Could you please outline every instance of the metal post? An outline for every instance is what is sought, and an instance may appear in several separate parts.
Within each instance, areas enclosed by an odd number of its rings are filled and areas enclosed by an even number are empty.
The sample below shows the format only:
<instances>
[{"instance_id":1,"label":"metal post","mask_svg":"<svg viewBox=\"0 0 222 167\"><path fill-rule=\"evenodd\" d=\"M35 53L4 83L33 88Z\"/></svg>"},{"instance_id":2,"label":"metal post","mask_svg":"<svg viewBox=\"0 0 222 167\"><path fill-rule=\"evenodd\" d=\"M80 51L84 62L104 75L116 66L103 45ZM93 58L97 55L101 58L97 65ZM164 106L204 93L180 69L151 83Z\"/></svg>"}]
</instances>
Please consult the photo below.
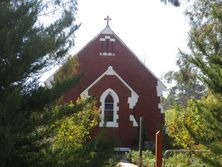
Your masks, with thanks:
<instances>
[{"instance_id":1,"label":"metal post","mask_svg":"<svg viewBox=\"0 0 222 167\"><path fill-rule=\"evenodd\" d=\"M162 135L160 131L159 130L156 134L156 149L155 147L156 160L155 167L162 167Z\"/></svg>"},{"instance_id":2,"label":"metal post","mask_svg":"<svg viewBox=\"0 0 222 167\"><path fill-rule=\"evenodd\" d=\"M143 133L143 119L144 118L140 117L140 121L139 136L139 167L142 167L142 147Z\"/></svg>"}]
</instances>

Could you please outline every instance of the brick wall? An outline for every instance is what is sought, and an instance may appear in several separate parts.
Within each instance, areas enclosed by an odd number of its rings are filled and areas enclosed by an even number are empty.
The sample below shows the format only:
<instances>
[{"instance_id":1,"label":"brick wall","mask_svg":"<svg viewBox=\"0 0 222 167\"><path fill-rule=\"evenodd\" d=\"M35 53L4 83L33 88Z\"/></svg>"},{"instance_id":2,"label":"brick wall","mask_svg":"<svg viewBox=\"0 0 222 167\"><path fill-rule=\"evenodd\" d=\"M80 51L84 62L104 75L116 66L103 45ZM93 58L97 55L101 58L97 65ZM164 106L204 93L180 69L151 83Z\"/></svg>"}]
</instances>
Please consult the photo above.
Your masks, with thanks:
<instances>
[{"instance_id":1,"label":"brick wall","mask_svg":"<svg viewBox=\"0 0 222 167\"><path fill-rule=\"evenodd\" d=\"M75 100L86 88L102 74L106 71L109 66L112 66L113 68L119 75L139 96L138 101L136 105L133 109L129 109L129 104L127 103L127 99L130 95L130 91L117 77L113 76L108 76L104 77L92 87L89 91L89 95L95 96L98 101L98 106L100 105L99 101L100 97L104 90L108 88L112 88L118 95L120 99L119 110L119 128L107 128L110 134L117 136L121 141L121 146L132 146L133 142L137 139L137 128L132 126L132 122L129 121L129 115L133 113L139 125L139 117L143 116L144 120L144 124L148 140L154 140L156 132L160 125L164 121L163 116L160 112L158 105L160 99L157 95L156 87L157 85L157 80L138 60L128 49L122 42L118 40L115 35L110 35L117 40L114 44L114 50L115 56L103 56L99 54L101 50L101 43L99 39L105 36L104 34L100 34L96 39L88 44L83 50L78 53L79 65L79 71L83 74L78 85L65 94L64 98L64 102L67 102L71 100ZM99 132L100 128L98 127L94 130L94 134Z\"/></svg>"}]
</instances>

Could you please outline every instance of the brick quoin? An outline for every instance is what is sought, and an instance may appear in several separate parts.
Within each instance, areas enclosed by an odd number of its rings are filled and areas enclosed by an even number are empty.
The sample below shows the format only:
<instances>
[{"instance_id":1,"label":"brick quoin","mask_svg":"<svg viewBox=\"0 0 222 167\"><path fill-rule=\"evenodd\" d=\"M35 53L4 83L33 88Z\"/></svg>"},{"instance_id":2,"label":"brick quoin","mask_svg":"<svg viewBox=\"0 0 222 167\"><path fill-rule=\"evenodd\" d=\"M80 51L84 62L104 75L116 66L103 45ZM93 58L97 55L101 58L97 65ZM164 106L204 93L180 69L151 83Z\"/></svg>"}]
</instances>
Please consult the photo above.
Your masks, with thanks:
<instances>
[{"instance_id":1,"label":"brick quoin","mask_svg":"<svg viewBox=\"0 0 222 167\"><path fill-rule=\"evenodd\" d=\"M157 88L158 80L138 59L114 33L106 33L102 31L99 35L85 46L77 55L79 63L79 71L82 75L77 86L76 86L69 91L65 93L64 102L68 102L71 100L76 100L85 89L87 88L111 66L120 77L139 95L138 101L132 110L129 108L128 99L131 95L130 90L114 75L106 75L90 88L88 94L96 98L98 107L100 106L100 98L102 93L109 88L113 89L117 94L119 98L119 119L116 121L119 123L119 127L111 128L106 126L106 128L110 134L119 138L120 142L118 146L125 147L132 147L135 145L138 138L138 127L133 127L132 121L129 121L129 115L133 114L138 124L139 124L139 117L142 116L144 121L144 127L147 141L154 141L156 132L164 122L164 114L161 113L158 105L160 102L160 97L157 96ZM108 36L115 40L113 50L114 56L106 56L100 55L101 51L101 43L100 38L105 38L103 37ZM103 129L98 126L93 130L93 136L99 133Z\"/></svg>"}]
</instances>

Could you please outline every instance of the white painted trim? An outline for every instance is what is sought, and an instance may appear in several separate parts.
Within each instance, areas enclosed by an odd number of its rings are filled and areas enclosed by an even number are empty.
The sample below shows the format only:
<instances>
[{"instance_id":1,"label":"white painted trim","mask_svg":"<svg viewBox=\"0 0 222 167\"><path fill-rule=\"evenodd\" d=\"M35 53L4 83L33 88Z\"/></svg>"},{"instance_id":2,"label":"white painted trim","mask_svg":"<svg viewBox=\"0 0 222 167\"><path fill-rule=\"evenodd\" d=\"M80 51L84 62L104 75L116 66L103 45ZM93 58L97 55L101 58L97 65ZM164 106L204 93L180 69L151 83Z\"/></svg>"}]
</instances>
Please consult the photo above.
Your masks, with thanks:
<instances>
[{"instance_id":1,"label":"white painted trim","mask_svg":"<svg viewBox=\"0 0 222 167\"><path fill-rule=\"evenodd\" d=\"M105 36L104 38L100 38L100 41L106 41L106 39L108 39L112 42L115 42L117 40L115 38L111 38L111 36Z\"/></svg>"},{"instance_id":2,"label":"white painted trim","mask_svg":"<svg viewBox=\"0 0 222 167\"><path fill-rule=\"evenodd\" d=\"M103 92L100 98L100 102L101 104L100 108L101 112L100 119L99 127L118 127L117 119L119 119L118 110L119 112L118 102L119 104L119 98L115 91L110 88L109 88ZM113 121L111 122L104 122L104 114L105 104L105 100L108 95L111 95L112 96L114 101L113 106L114 104L113 109Z\"/></svg>"},{"instance_id":3,"label":"white painted trim","mask_svg":"<svg viewBox=\"0 0 222 167\"><path fill-rule=\"evenodd\" d=\"M156 88L157 90L157 96L160 96L158 97L162 96L163 91L165 90L165 86L162 82L158 80Z\"/></svg>"},{"instance_id":4,"label":"white painted trim","mask_svg":"<svg viewBox=\"0 0 222 167\"><path fill-rule=\"evenodd\" d=\"M128 152L132 149L131 148L125 147L116 147L115 146L114 151L127 152Z\"/></svg>"},{"instance_id":5,"label":"white painted trim","mask_svg":"<svg viewBox=\"0 0 222 167\"><path fill-rule=\"evenodd\" d=\"M161 113L165 113L164 109L161 103L159 103L158 105L158 109L159 108Z\"/></svg>"},{"instance_id":6,"label":"white painted trim","mask_svg":"<svg viewBox=\"0 0 222 167\"><path fill-rule=\"evenodd\" d=\"M133 127L138 127L138 125L137 121L136 121L134 116L132 115L130 115L129 120L132 121L133 125Z\"/></svg>"},{"instance_id":7,"label":"white painted trim","mask_svg":"<svg viewBox=\"0 0 222 167\"><path fill-rule=\"evenodd\" d=\"M139 95L137 94L133 91L131 91L131 97L128 98L129 108L132 109L133 109L136 104L138 101Z\"/></svg>"},{"instance_id":8,"label":"white painted trim","mask_svg":"<svg viewBox=\"0 0 222 167\"><path fill-rule=\"evenodd\" d=\"M46 78L48 79L44 81L44 85L49 89L51 89L53 85L54 81L54 75L52 75L48 78Z\"/></svg>"},{"instance_id":9,"label":"white painted trim","mask_svg":"<svg viewBox=\"0 0 222 167\"><path fill-rule=\"evenodd\" d=\"M106 53L108 52L102 52L104 53L100 53L100 55L105 56L115 56L115 53L110 53L112 52Z\"/></svg>"},{"instance_id":10,"label":"white painted trim","mask_svg":"<svg viewBox=\"0 0 222 167\"><path fill-rule=\"evenodd\" d=\"M86 98L89 97L88 90L94 85L101 79L106 75L115 75L127 88L131 91L131 95L132 96L128 97L129 108L132 109L133 109L136 104L138 101L139 96L125 81L116 73L112 67L113 66L109 66L107 70L99 77L88 87L83 91L80 95Z\"/></svg>"},{"instance_id":11,"label":"white painted trim","mask_svg":"<svg viewBox=\"0 0 222 167\"><path fill-rule=\"evenodd\" d=\"M105 41L105 38L100 38L100 41Z\"/></svg>"},{"instance_id":12,"label":"white painted trim","mask_svg":"<svg viewBox=\"0 0 222 167\"><path fill-rule=\"evenodd\" d=\"M106 35L105 38L106 39L111 39L111 37Z\"/></svg>"},{"instance_id":13,"label":"white painted trim","mask_svg":"<svg viewBox=\"0 0 222 167\"><path fill-rule=\"evenodd\" d=\"M163 92L165 89L165 85L161 82L158 80L156 88L157 92L157 96L160 97L161 97ZM164 111L163 107L161 103L158 104L158 108L159 108L161 113L164 113Z\"/></svg>"}]
</instances>

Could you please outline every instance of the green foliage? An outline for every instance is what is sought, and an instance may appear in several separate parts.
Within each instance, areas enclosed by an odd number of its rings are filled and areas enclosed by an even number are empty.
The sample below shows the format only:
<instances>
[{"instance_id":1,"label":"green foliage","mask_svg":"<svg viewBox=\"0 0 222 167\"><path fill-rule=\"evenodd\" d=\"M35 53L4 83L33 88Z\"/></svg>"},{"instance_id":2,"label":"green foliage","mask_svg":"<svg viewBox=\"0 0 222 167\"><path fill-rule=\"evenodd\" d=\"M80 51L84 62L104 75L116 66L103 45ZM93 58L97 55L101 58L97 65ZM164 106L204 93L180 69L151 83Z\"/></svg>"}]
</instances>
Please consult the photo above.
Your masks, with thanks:
<instances>
[{"instance_id":1,"label":"green foliage","mask_svg":"<svg viewBox=\"0 0 222 167\"><path fill-rule=\"evenodd\" d=\"M110 137L105 131L103 131L90 142L89 145L85 150L80 157L79 165L77 165L77 167L81 167L82 166L87 167L98 166L112 166L113 162L111 160L112 157L114 157L114 146L115 146L117 142L115 138Z\"/></svg>"},{"instance_id":2,"label":"green foliage","mask_svg":"<svg viewBox=\"0 0 222 167\"><path fill-rule=\"evenodd\" d=\"M190 100L187 106L185 107L176 107L173 109L166 111L166 121L167 131L169 135L175 139L175 144L178 145L182 146L184 148L191 148L193 144L195 144L193 136L190 134L191 132L197 136L205 138L206 143L207 141L211 141L213 136L215 136L214 132L212 131L211 131L213 126L215 131L217 126L218 130L220 130L220 124L219 120L214 120L215 117L213 115L220 110L221 106L222 107L220 103L220 99L212 95L207 96L209 97L204 97L200 100ZM209 119L212 119L212 121L208 122Z\"/></svg>"},{"instance_id":3,"label":"green foliage","mask_svg":"<svg viewBox=\"0 0 222 167\"><path fill-rule=\"evenodd\" d=\"M187 106L185 107L176 106L172 109L166 111L165 116L166 129L169 136L173 139L174 139L174 146L179 146L188 149L193 149L196 144L199 144L197 143L196 143L191 135L189 130L190 129L192 129L193 133L203 136L206 127L201 116L200 115L197 110L197 106L196 105L198 101L194 100L190 100ZM188 130L187 128L189 125L189 129Z\"/></svg>"},{"instance_id":4,"label":"green foliage","mask_svg":"<svg viewBox=\"0 0 222 167\"><path fill-rule=\"evenodd\" d=\"M166 92L167 96L162 98L162 103L165 110L170 109L174 104L182 106L186 106L188 100L193 99L199 99L203 96L206 95L206 87L199 81L198 77L198 73L190 67L186 67L188 62L182 64L180 61L184 58L181 56L178 60L177 64L180 69L177 71L170 71L164 74L163 79L163 80L168 86L167 85L168 88Z\"/></svg>"},{"instance_id":5,"label":"green foliage","mask_svg":"<svg viewBox=\"0 0 222 167\"><path fill-rule=\"evenodd\" d=\"M174 147L175 146L181 146L184 148L190 148L193 144L194 146L194 142L185 126L185 122L189 121L186 119L185 118L185 112L181 111L179 111L176 109L172 109L167 111L166 111L165 115L166 127L167 133L173 140ZM190 114L190 118L192 117Z\"/></svg>"},{"instance_id":6,"label":"green foliage","mask_svg":"<svg viewBox=\"0 0 222 167\"><path fill-rule=\"evenodd\" d=\"M26 126L31 123L29 119L29 114L26 112L21 112L23 111L18 112L21 108L22 102L23 100L19 94L20 93L16 91L5 97L5 99L0 102L0 155L0 166L4 167L5 166L15 166L14 162L16 162L17 167L18 166L23 166L23 162L19 156L17 155L20 151L21 146L23 146L25 135L30 132L30 129Z\"/></svg>"},{"instance_id":7,"label":"green foliage","mask_svg":"<svg viewBox=\"0 0 222 167\"><path fill-rule=\"evenodd\" d=\"M186 107L176 107L166 112L166 124L168 135L174 139L175 145L180 146L184 148L191 149L208 149L211 153L212 157L221 155L222 151L221 139L222 135L222 121L221 123L222 100L221 96L216 96L211 94L208 97L204 97L199 100L191 100ZM222 165L218 158L213 159L208 156L202 156L202 158L210 164L218 166Z\"/></svg>"},{"instance_id":8,"label":"green foliage","mask_svg":"<svg viewBox=\"0 0 222 167\"><path fill-rule=\"evenodd\" d=\"M204 84L208 86L210 92L208 97L202 99L193 103L193 106L187 106L193 111L197 113L199 117L194 117L201 121L203 125L201 126L197 126L199 130L197 132L193 129L191 124L184 124L195 142L201 144L206 147L205 148L210 150L214 157L218 156L222 154L222 133L221 124L222 120L221 113L222 79L221 80L222 72L222 61L221 57L222 51L221 43L222 39L222 33L221 29L222 21L222 2L215 0L210 1L204 0L196 0L192 5L186 12L186 14L190 19L191 30L190 31L190 37L188 45L190 49L190 53L186 54L185 53L181 53L186 59L198 72L199 77ZM212 159L209 157L204 157L205 161L212 166L222 166L220 159Z\"/></svg>"},{"instance_id":9,"label":"green foliage","mask_svg":"<svg viewBox=\"0 0 222 167\"><path fill-rule=\"evenodd\" d=\"M97 125L98 118L99 114L97 109L93 106L91 104L83 105L81 110L76 113L72 113L72 109L76 109L75 104L71 103L63 106L57 106L52 109L56 116L54 117L59 120L52 121L46 129L52 128L53 132L53 141L50 142L49 151L53 162L46 161L47 164L56 164L56 166L71 166L71 164L77 164L78 167L78 161L80 161L81 157L80 155L84 145L88 142L90 138L89 133L90 130ZM69 114L63 115L62 111L69 111ZM78 101L77 105L81 105L82 101ZM62 114L60 119L58 119L58 115Z\"/></svg>"},{"instance_id":10,"label":"green foliage","mask_svg":"<svg viewBox=\"0 0 222 167\"><path fill-rule=\"evenodd\" d=\"M45 87L39 87L38 89L32 90L32 92L23 96L27 101L26 106L27 107L32 110L34 111L43 109L46 104L48 105L54 103L61 103L64 93L70 89L70 88L75 86L78 82L81 76L79 75L77 75L70 78L62 81L61 79L59 82L55 82L52 89L49 89Z\"/></svg>"},{"instance_id":11,"label":"green foliage","mask_svg":"<svg viewBox=\"0 0 222 167\"><path fill-rule=\"evenodd\" d=\"M25 158L21 156L24 155L27 150L26 146L30 149L38 149L29 144L35 142L39 142L39 135L42 136L47 137L48 133L44 133L43 134L41 130L40 133L36 133L35 130L38 126L43 124L46 125L50 122L48 121L54 119L57 117L57 119L61 118L65 114L69 114L73 111L68 110L69 107L64 106L63 113L56 115L48 110L44 110L43 107L50 106L56 104L55 100L59 98L64 92L77 83L79 78L78 76L69 80L56 84L53 89L48 89L40 87L39 89L32 91L32 94L28 94L22 95L19 90L11 92L0 103L0 133L1 137L0 142L0 166L12 166L16 163L17 166L25 166ZM81 110L81 108L88 103L82 103L74 106L76 111ZM29 134L35 134L34 136ZM44 113L43 115L42 110Z\"/></svg>"},{"instance_id":12,"label":"green foliage","mask_svg":"<svg viewBox=\"0 0 222 167\"><path fill-rule=\"evenodd\" d=\"M72 35L78 27L78 25L74 24L76 11L76 2L75 0L67 2L59 0L55 1L27 0L19 0L15 1L11 0L1 1L0 10L0 37L1 35L0 44L0 67L1 65L0 76L1 80L0 87L0 96L11 87L13 83L17 82L17 84L25 81L27 77L34 76L33 74L37 74L42 68L65 56L68 50L74 43ZM41 24L40 19L44 16L45 18L49 17L53 7L55 11L52 13L58 15L52 19L51 24Z\"/></svg>"},{"instance_id":13,"label":"green foliage","mask_svg":"<svg viewBox=\"0 0 222 167\"><path fill-rule=\"evenodd\" d=\"M63 153L64 152L69 152L70 150L75 151L75 149L77 149L81 148L83 143L84 143L88 140L90 136L89 135L90 130L98 124L99 113L96 107L91 104L87 104L86 106L83 106L82 111L78 111L78 113L74 113L67 116L66 116L60 120L56 121L56 122L49 125L50 127L55 128L55 135L52 147L52 150L59 150L61 151L56 151L54 152L59 152L65 156L65 157L68 156ZM60 113L62 109L63 110L70 110L70 108L74 108L75 104L71 103L68 104L63 106L56 106L53 110L54 113ZM80 102L77 101L78 106Z\"/></svg>"},{"instance_id":14,"label":"green foliage","mask_svg":"<svg viewBox=\"0 0 222 167\"><path fill-rule=\"evenodd\" d=\"M211 1L201 0L197 0L193 5L191 9L187 11L187 15L190 19L191 17L190 24L191 22L190 39L188 45L191 53L187 55L188 61L196 67L201 73L201 79L213 92L217 93L221 93L222 87L222 82L221 78L222 72L222 64L221 53L222 55L221 42L222 38L221 31L222 20L221 16L222 10L222 2L213 0Z\"/></svg>"},{"instance_id":15,"label":"green foliage","mask_svg":"<svg viewBox=\"0 0 222 167\"><path fill-rule=\"evenodd\" d=\"M55 82L57 82L57 83L62 81L72 79L74 75L75 76L78 75L78 66L79 66L78 62L77 57L72 57L70 56L62 66L56 74L55 77Z\"/></svg>"},{"instance_id":16,"label":"green foliage","mask_svg":"<svg viewBox=\"0 0 222 167\"><path fill-rule=\"evenodd\" d=\"M188 46L191 52L187 53L180 52L181 62L196 73L197 77L208 87L208 95L198 100L192 100L186 105L182 107L175 107L168 113L166 121L168 125L169 134L174 138L176 144L184 147L193 148L206 149L210 151L210 156L205 155L201 156L201 160L205 162L209 166L222 166L221 156L222 152L222 123L222 108L221 104L222 94L222 57L221 59L222 51L221 43L222 39L222 16L222 2L215 0L210 1L204 0L195 0L191 7L186 12L186 14L190 20L191 29L189 35L189 41Z\"/></svg>"},{"instance_id":17,"label":"green foliage","mask_svg":"<svg viewBox=\"0 0 222 167\"><path fill-rule=\"evenodd\" d=\"M155 158L152 152L148 150L144 151L142 153L142 163L144 167L147 167L154 166ZM139 151L137 151L131 150L130 152L126 154L126 158L131 162L135 164L139 165Z\"/></svg>"},{"instance_id":18,"label":"green foliage","mask_svg":"<svg viewBox=\"0 0 222 167\"><path fill-rule=\"evenodd\" d=\"M165 167L173 167L171 166L178 167L201 167L199 166L203 167L207 167L206 164L204 164L201 160L201 159L194 155L195 154L190 155L186 153L178 153L174 154L175 155L168 157L170 158L165 159Z\"/></svg>"},{"instance_id":19,"label":"green foliage","mask_svg":"<svg viewBox=\"0 0 222 167\"><path fill-rule=\"evenodd\" d=\"M191 129L189 125L186 125L191 135L194 139L196 141L203 145L209 150L211 151L212 155L212 157L216 157L222 155L222 144L221 146L222 138L222 100L221 96L210 95L206 98L200 101L196 102L195 106L194 106L199 115L200 121L203 122L204 126L198 126L198 127L202 133L196 133ZM202 157L210 164L216 166L222 166L222 162L219 158L213 159L207 156L206 157Z\"/></svg>"},{"instance_id":20,"label":"green foliage","mask_svg":"<svg viewBox=\"0 0 222 167\"><path fill-rule=\"evenodd\" d=\"M105 165L102 166L105 167L120 167L118 166L119 164L119 163L123 157L124 155L124 153L117 152L113 152L115 153L111 156L110 157Z\"/></svg>"},{"instance_id":21,"label":"green foliage","mask_svg":"<svg viewBox=\"0 0 222 167\"><path fill-rule=\"evenodd\" d=\"M83 167L92 166L101 166L106 163L113 153L113 148L115 143L113 139L109 137L107 137L105 133L99 135L92 139L91 140L90 134L91 130L98 125L99 117L99 111L94 100L90 99L80 99L75 103L71 102L67 104L51 107L42 112L38 113L33 113L34 124L38 122L38 126L36 125L36 129L30 135L32 142L27 145L27 148L24 152L23 157L28 165L29 166L37 167L38 166L66 166L64 167L74 166L78 167L85 166ZM30 150L29 148L36 148Z\"/></svg>"}]
</instances>

